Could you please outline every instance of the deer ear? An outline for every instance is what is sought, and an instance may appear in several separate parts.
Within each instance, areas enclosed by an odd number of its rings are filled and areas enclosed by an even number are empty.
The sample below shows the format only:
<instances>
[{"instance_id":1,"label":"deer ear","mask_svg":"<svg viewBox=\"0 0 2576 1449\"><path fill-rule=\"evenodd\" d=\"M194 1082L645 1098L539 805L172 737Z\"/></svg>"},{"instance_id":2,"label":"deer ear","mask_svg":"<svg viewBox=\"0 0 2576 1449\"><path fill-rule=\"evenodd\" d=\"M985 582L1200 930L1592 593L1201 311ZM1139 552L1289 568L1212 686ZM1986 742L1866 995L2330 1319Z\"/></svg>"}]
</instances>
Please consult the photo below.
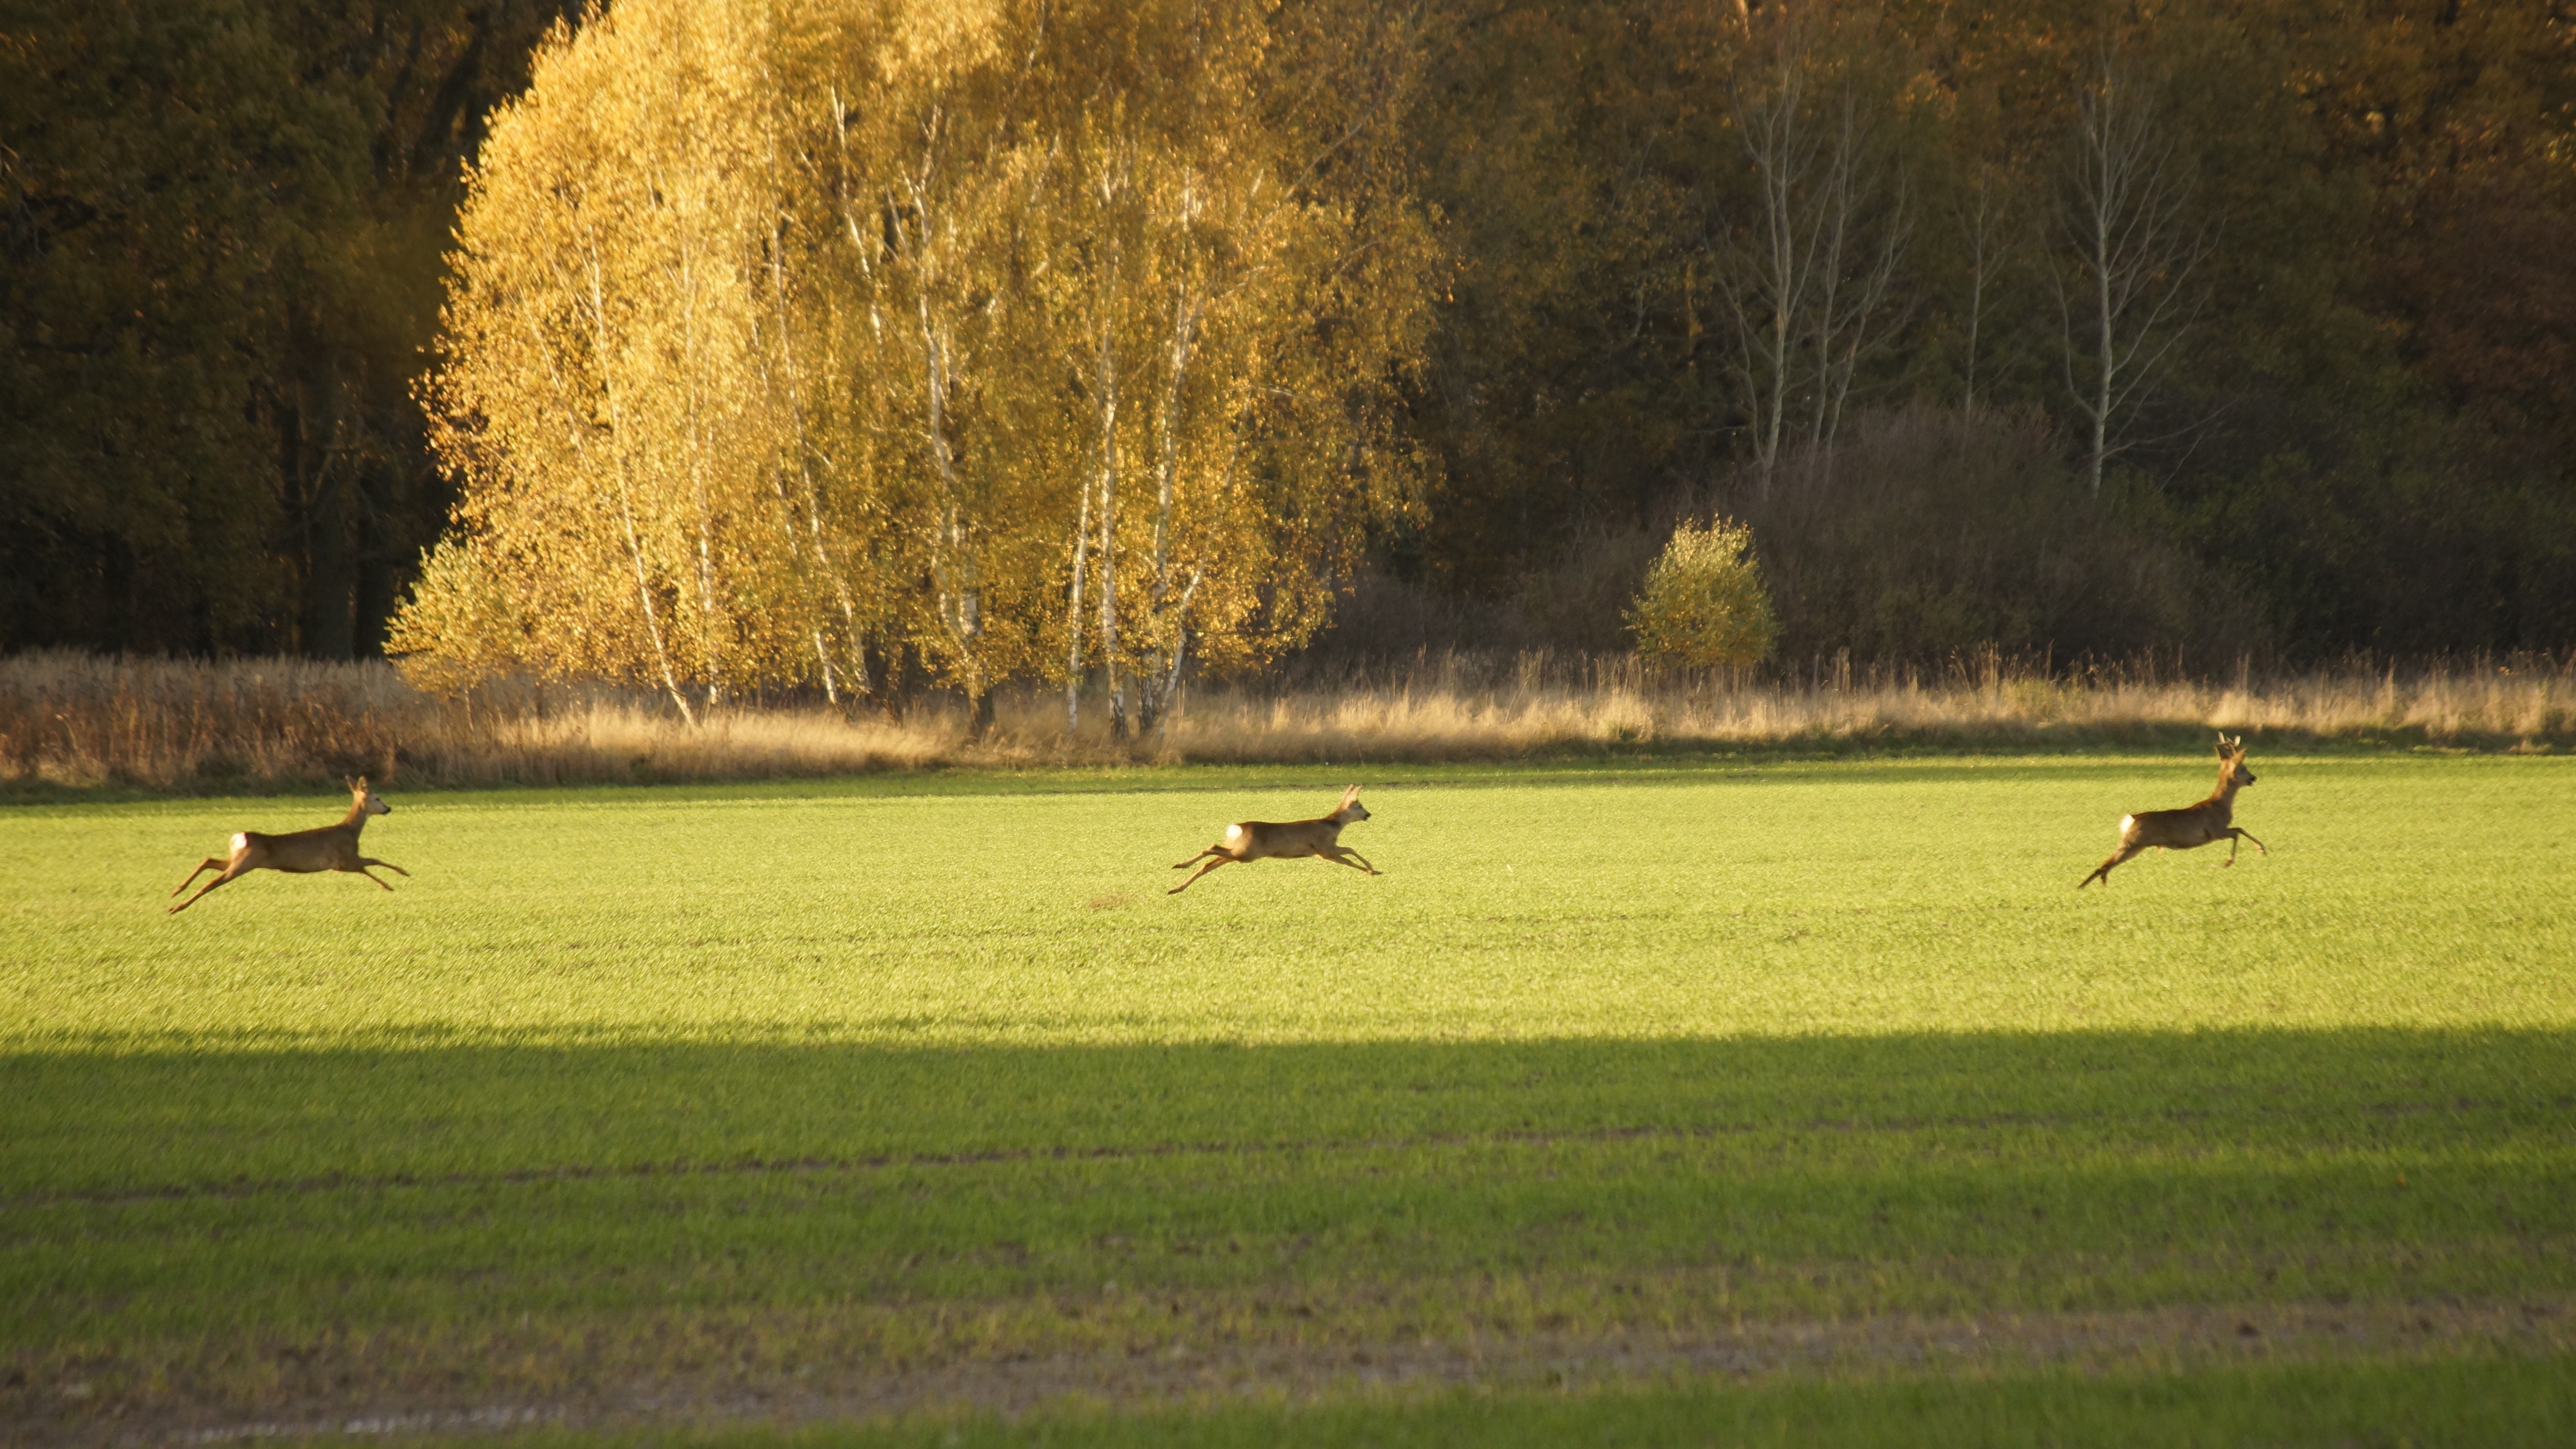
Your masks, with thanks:
<instances>
[{"instance_id":1,"label":"deer ear","mask_svg":"<svg viewBox=\"0 0 2576 1449\"><path fill-rule=\"evenodd\" d=\"M1356 783L1347 787L1342 798L1345 804L1355 801L1358 797L1362 787Z\"/></svg>"}]
</instances>

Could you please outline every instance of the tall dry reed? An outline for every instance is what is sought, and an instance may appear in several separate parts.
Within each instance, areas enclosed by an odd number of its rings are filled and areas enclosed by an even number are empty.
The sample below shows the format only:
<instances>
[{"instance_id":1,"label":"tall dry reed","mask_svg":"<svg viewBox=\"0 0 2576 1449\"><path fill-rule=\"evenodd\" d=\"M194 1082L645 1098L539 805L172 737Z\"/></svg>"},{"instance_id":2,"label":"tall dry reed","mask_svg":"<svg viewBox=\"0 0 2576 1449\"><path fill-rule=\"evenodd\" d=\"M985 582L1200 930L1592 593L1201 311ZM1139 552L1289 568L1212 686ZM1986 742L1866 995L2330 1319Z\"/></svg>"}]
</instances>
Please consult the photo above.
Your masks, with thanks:
<instances>
[{"instance_id":1,"label":"tall dry reed","mask_svg":"<svg viewBox=\"0 0 2576 1449\"><path fill-rule=\"evenodd\" d=\"M891 768L1149 762L1405 762L1655 750L1888 747L2036 748L2167 741L2196 730L2246 731L2274 740L2412 743L2489 750L2556 750L2576 745L2576 656L2396 665L2358 661L2312 672L2211 680L2158 669L2153 660L2058 671L1985 653L1933 671L1819 660L1801 676L1764 679L1658 673L1628 656L1425 654L1393 667L1355 668L1272 687L1194 687L1160 733L1143 741L1111 741L1093 711L1080 730L1066 729L1060 695L1037 691L1001 700L989 733L970 739L964 709L934 697L895 722L812 707L734 708L690 728L642 692L513 682L447 700L415 692L383 663L136 660L42 651L0 660L0 781L18 786L206 792L311 785L359 772L417 787L690 781L836 775Z\"/></svg>"},{"instance_id":2,"label":"tall dry reed","mask_svg":"<svg viewBox=\"0 0 2576 1449\"><path fill-rule=\"evenodd\" d=\"M962 732L934 714L909 727L846 720L836 713L789 710L735 711L689 729L642 691L505 682L450 699L417 692L383 662L335 663L269 659L205 662L38 652L0 659L0 780L83 788L110 785L189 791L274 788L364 773L417 786L544 785L829 775L936 763L953 753Z\"/></svg>"},{"instance_id":3,"label":"tall dry reed","mask_svg":"<svg viewBox=\"0 0 2576 1449\"><path fill-rule=\"evenodd\" d=\"M1824 660L1806 678L1752 680L1660 674L1628 656L1560 661L1528 654L1499 669L1494 662L1448 655L1370 680L1268 694L1202 695L1167 732L1169 757L1205 761L1480 759L1581 750L1940 746L2046 748L2159 741L2206 730L2252 731L2279 740L2414 743L2488 750L2553 750L2576 744L2576 656L2399 667L2355 661L2337 669L2213 680L2157 670L2150 661L2061 672L1988 654L1932 671Z\"/></svg>"}]
</instances>

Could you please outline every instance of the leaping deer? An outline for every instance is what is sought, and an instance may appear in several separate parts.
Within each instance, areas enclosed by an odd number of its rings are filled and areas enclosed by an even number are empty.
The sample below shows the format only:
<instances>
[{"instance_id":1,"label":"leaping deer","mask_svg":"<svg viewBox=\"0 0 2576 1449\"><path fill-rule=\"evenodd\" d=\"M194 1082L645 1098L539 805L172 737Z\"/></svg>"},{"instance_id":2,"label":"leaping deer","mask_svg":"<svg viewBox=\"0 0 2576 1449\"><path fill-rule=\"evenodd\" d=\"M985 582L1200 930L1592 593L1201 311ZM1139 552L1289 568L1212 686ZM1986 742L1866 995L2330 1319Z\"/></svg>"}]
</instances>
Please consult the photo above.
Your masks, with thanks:
<instances>
[{"instance_id":1,"label":"leaping deer","mask_svg":"<svg viewBox=\"0 0 2576 1449\"><path fill-rule=\"evenodd\" d=\"M2212 794L2201 803L2184 808L2127 815L2120 822L2120 848L2080 883L2079 890L2098 879L2107 885L2109 871L2148 848L2191 849L2224 838L2231 842L2230 856L2221 865L2233 865L2239 841L2251 841L2267 856L2268 850L2261 841L2231 823L2234 798L2240 788L2254 784L2257 777L2244 765L2246 751L2241 735L2232 740L2221 731L2217 748L2222 770Z\"/></svg>"},{"instance_id":2,"label":"leaping deer","mask_svg":"<svg viewBox=\"0 0 2576 1449\"><path fill-rule=\"evenodd\" d=\"M265 868L290 873L333 871L360 874L390 892L391 885L368 872L377 865L408 877L400 866L359 855L359 835L368 816L388 814L391 808L372 792L365 776L345 781L353 797L348 815L338 824L278 835L244 832L233 835L229 858L207 857L171 894L176 896L210 868L221 873L189 899L168 909L174 915L211 891L251 871Z\"/></svg>"},{"instance_id":3,"label":"leaping deer","mask_svg":"<svg viewBox=\"0 0 2576 1449\"><path fill-rule=\"evenodd\" d=\"M1319 857L1376 875L1380 873L1363 856L1338 844L1338 835L1347 824L1369 819L1371 814L1358 801L1361 786L1349 785L1335 811L1316 819L1282 823L1254 821L1238 822L1229 826L1223 839L1199 854L1176 864L1173 869L1184 869L1202 860L1209 862L1167 893L1178 894L1202 876L1224 864L1271 858Z\"/></svg>"}]
</instances>

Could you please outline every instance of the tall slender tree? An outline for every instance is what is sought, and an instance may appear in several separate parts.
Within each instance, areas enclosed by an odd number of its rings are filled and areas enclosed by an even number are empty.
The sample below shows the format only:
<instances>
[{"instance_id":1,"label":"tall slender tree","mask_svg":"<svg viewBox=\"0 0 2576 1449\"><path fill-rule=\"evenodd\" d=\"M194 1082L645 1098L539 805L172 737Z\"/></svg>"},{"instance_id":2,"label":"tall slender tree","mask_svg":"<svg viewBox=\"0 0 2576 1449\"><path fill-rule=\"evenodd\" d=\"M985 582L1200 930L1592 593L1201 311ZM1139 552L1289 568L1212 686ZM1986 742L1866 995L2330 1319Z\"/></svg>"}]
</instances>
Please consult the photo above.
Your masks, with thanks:
<instances>
[{"instance_id":1,"label":"tall slender tree","mask_svg":"<svg viewBox=\"0 0 2576 1449\"><path fill-rule=\"evenodd\" d=\"M2209 294L2198 272L2210 253L2214 232L2193 213L2197 184L2148 83L2114 51L2107 50L2080 96L2060 198L2061 264L2053 271L2062 327L2062 377L2086 431L2085 470L2089 489L2099 496L2106 462L2136 442L2131 424L2166 381Z\"/></svg>"}]
</instances>

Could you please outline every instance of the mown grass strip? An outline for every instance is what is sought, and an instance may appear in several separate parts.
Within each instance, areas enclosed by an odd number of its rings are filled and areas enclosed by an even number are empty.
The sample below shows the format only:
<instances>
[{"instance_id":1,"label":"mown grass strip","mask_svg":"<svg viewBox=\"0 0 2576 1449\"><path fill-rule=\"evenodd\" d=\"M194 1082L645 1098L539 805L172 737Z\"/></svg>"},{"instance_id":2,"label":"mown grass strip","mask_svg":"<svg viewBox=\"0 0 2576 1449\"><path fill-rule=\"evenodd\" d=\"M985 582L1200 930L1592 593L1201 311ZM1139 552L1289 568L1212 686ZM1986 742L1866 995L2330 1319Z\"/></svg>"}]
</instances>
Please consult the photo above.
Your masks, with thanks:
<instances>
[{"instance_id":1,"label":"mown grass strip","mask_svg":"<svg viewBox=\"0 0 2576 1449\"><path fill-rule=\"evenodd\" d=\"M1386 1352L1250 1359L1158 1355L1120 1360L1053 1358L900 1379L850 1382L811 1362L792 1375L752 1375L726 1362L700 1383L589 1384L576 1396L497 1398L466 1408L399 1399L335 1413L327 1396L274 1394L310 1418L226 1416L217 1405L165 1406L107 1421L67 1413L41 1425L31 1445L142 1431L174 1443L346 1442L346 1437L464 1434L521 1446L626 1444L751 1445L1420 1444L2397 1444L2558 1445L2575 1417L2576 1359L2565 1340L2463 1344L2453 1323L2419 1313L2392 1349L2385 1324L2353 1328L2349 1311L2319 1310L2311 1327L2348 1342L2326 1347L2300 1337L2247 1339L2227 1314L2192 1322L2135 1319L1825 1326L1821 1332L1653 1344L1558 1339L1478 1358ZM287 1380L336 1371L340 1364L287 1365ZM2388 1356L2353 1359L2356 1338Z\"/></svg>"},{"instance_id":2,"label":"mown grass strip","mask_svg":"<svg viewBox=\"0 0 2576 1449\"><path fill-rule=\"evenodd\" d=\"M654 1442L730 1446L837 1444L855 1449L1125 1446L1292 1446L1537 1445L1920 1446L2270 1444L2283 1445L2559 1445L2576 1437L2576 1361L2559 1360L2259 1366L2186 1374L2026 1375L1956 1381L1735 1387L1704 1384L1616 1391L1456 1393L1419 1402L1357 1402L1305 1407L1263 1404L1113 1416L1074 1408L1020 1423L973 1417L919 1422L874 1431L741 1429L652 1437ZM638 1441L540 1432L511 1439L517 1446Z\"/></svg>"}]
</instances>

